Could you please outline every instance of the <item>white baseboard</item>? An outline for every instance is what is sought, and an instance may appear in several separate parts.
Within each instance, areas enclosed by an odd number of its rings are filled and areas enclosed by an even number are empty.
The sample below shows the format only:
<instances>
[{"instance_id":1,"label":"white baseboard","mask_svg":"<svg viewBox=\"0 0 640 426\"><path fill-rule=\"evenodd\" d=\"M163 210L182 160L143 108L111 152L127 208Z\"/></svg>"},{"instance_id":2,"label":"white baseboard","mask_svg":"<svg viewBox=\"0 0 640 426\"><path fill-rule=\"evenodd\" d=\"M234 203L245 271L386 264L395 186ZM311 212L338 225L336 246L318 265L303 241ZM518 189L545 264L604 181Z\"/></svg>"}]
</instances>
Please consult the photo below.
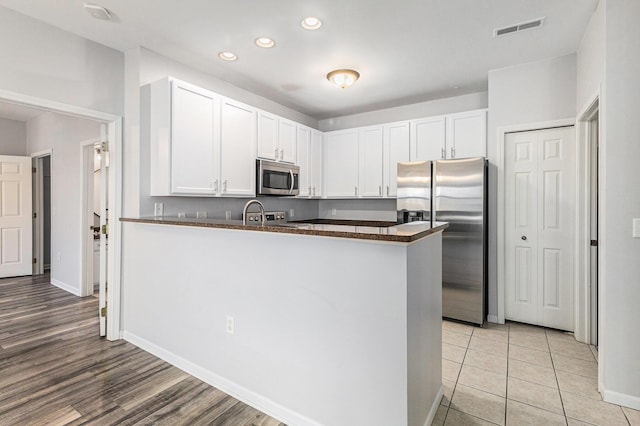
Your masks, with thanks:
<instances>
[{"instance_id":1,"label":"white baseboard","mask_svg":"<svg viewBox=\"0 0 640 426\"><path fill-rule=\"evenodd\" d=\"M498 323L498 319L497 315L487 315L487 322L492 323Z\"/></svg>"},{"instance_id":2,"label":"white baseboard","mask_svg":"<svg viewBox=\"0 0 640 426\"><path fill-rule=\"evenodd\" d=\"M77 296L82 296L80 290L76 288L58 280L52 279L49 281L55 286L59 288Z\"/></svg>"},{"instance_id":3,"label":"white baseboard","mask_svg":"<svg viewBox=\"0 0 640 426\"><path fill-rule=\"evenodd\" d=\"M310 426L320 426L320 424L300 414L280 405L261 395L247 389L233 382L166 350L147 340L125 330L121 336L127 341L150 353L201 380L217 388L231 396L287 424L293 425Z\"/></svg>"},{"instance_id":4,"label":"white baseboard","mask_svg":"<svg viewBox=\"0 0 640 426\"><path fill-rule=\"evenodd\" d=\"M443 385L441 385L434 401L433 402L427 418L424 424L424 426L430 426L432 423L434 419L438 409L444 392L444 388Z\"/></svg>"},{"instance_id":5,"label":"white baseboard","mask_svg":"<svg viewBox=\"0 0 640 426\"><path fill-rule=\"evenodd\" d=\"M636 410L640 410L640 397L616 392L614 391L604 389L603 396L604 401L607 402L631 408Z\"/></svg>"}]
</instances>

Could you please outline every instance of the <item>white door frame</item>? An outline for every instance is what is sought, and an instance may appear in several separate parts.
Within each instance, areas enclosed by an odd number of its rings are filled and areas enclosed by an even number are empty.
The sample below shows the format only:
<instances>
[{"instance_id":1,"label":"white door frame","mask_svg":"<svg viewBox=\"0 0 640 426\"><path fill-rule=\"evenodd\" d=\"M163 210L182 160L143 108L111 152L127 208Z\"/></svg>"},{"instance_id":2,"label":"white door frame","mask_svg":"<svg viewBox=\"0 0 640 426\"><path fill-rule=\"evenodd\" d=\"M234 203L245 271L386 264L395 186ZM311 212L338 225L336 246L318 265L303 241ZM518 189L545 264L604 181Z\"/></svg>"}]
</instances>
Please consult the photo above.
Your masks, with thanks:
<instances>
[{"instance_id":1,"label":"white door frame","mask_svg":"<svg viewBox=\"0 0 640 426\"><path fill-rule=\"evenodd\" d=\"M531 131L541 130L549 128L569 126L574 126L577 121L573 118L562 119L498 127L497 130L497 159L496 164L498 173L497 180L497 196L498 200L497 211L497 307L497 317L498 323L505 324L505 276L506 272L505 255L506 236L505 223L505 160L504 156L506 139L506 134L514 132ZM575 236L580 231L576 223L575 230ZM574 275L574 289L576 286L575 273ZM576 245L574 245L574 256Z\"/></svg>"},{"instance_id":2,"label":"white door frame","mask_svg":"<svg viewBox=\"0 0 640 426\"><path fill-rule=\"evenodd\" d=\"M44 217L43 178L42 161L43 157L52 156L52 149L31 153L32 163L36 169L33 179L33 185L34 189L33 196L34 200L33 207L33 212L37 214L34 220L33 235L33 257L37 259L37 263L34 266L33 271L34 275L44 274Z\"/></svg>"},{"instance_id":3,"label":"white door frame","mask_svg":"<svg viewBox=\"0 0 640 426\"><path fill-rule=\"evenodd\" d=\"M108 125L108 139L110 150L109 199L109 226L110 254L108 264L108 275L111 279L107 300L107 340L116 340L121 338L120 316L121 274L121 224L119 220L121 216L122 180L122 117L115 115L33 96L0 89L0 100L63 114L97 121ZM80 233L81 245L85 239L85 233Z\"/></svg>"},{"instance_id":4,"label":"white door frame","mask_svg":"<svg viewBox=\"0 0 640 426\"><path fill-rule=\"evenodd\" d=\"M93 210L93 185L95 145L101 143L101 138L97 137L80 142L81 156L81 204L82 208L81 225L81 233L84 237L81 246L82 259L81 270L82 275L81 286L81 296L88 296L93 295L93 289L94 285L93 280L94 267L93 260L93 233L89 229L93 224L88 212ZM88 180L90 175L91 181Z\"/></svg>"}]
</instances>

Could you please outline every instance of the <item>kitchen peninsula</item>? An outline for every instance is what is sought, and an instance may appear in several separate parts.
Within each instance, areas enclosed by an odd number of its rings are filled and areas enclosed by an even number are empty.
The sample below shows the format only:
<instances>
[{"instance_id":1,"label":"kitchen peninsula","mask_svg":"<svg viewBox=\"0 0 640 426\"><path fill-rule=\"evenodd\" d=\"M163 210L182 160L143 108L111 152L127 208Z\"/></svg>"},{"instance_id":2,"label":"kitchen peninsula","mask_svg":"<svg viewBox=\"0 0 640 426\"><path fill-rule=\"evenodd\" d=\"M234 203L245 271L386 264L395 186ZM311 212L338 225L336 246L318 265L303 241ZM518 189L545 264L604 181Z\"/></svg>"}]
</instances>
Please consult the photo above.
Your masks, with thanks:
<instances>
[{"instance_id":1,"label":"kitchen peninsula","mask_svg":"<svg viewBox=\"0 0 640 426\"><path fill-rule=\"evenodd\" d=\"M122 219L128 243L124 250L131 261L125 265L128 281L124 295L124 338L230 394L291 425L422 425L431 423L442 394L441 367L441 235L447 224L416 223L385 227L309 223L274 226L242 225L241 221L175 218L153 218L145 219Z\"/></svg>"}]
</instances>

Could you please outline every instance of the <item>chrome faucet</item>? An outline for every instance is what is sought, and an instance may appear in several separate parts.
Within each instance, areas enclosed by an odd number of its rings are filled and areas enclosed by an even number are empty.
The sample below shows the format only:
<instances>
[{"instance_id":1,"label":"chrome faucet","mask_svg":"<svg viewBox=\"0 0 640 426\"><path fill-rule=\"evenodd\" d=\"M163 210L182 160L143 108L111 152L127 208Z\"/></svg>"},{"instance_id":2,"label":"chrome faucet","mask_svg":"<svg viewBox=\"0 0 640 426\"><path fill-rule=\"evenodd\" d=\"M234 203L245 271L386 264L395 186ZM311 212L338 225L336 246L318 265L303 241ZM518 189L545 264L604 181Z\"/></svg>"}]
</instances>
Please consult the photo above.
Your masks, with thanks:
<instances>
[{"instance_id":1,"label":"chrome faucet","mask_svg":"<svg viewBox=\"0 0 640 426\"><path fill-rule=\"evenodd\" d=\"M246 203L243 209L243 225L246 225L246 216L248 209L252 204L256 204L259 206L261 215L261 225L264 225L265 221L265 214L264 205L259 201L255 199L252 199Z\"/></svg>"}]
</instances>

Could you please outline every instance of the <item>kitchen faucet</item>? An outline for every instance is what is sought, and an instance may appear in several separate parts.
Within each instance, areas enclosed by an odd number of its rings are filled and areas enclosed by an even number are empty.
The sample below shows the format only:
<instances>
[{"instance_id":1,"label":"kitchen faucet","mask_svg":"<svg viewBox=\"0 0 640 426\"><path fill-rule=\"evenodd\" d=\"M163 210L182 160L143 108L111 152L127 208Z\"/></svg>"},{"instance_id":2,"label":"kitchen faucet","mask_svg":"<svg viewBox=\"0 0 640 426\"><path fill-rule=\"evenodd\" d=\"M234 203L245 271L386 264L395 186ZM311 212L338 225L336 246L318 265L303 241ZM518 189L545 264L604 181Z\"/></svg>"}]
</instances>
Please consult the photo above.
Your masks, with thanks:
<instances>
[{"instance_id":1,"label":"kitchen faucet","mask_svg":"<svg viewBox=\"0 0 640 426\"><path fill-rule=\"evenodd\" d=\"M261 202L256 199L252 199L246 203L243 209L243 215L242 213L243 221L243 225L246 225L246 216L248 209L252 204L256 204L259 206L261 215L261 225L265 226L264 225L265 221L265 213L264 206Z\"/></svg>"}]
</instances>

